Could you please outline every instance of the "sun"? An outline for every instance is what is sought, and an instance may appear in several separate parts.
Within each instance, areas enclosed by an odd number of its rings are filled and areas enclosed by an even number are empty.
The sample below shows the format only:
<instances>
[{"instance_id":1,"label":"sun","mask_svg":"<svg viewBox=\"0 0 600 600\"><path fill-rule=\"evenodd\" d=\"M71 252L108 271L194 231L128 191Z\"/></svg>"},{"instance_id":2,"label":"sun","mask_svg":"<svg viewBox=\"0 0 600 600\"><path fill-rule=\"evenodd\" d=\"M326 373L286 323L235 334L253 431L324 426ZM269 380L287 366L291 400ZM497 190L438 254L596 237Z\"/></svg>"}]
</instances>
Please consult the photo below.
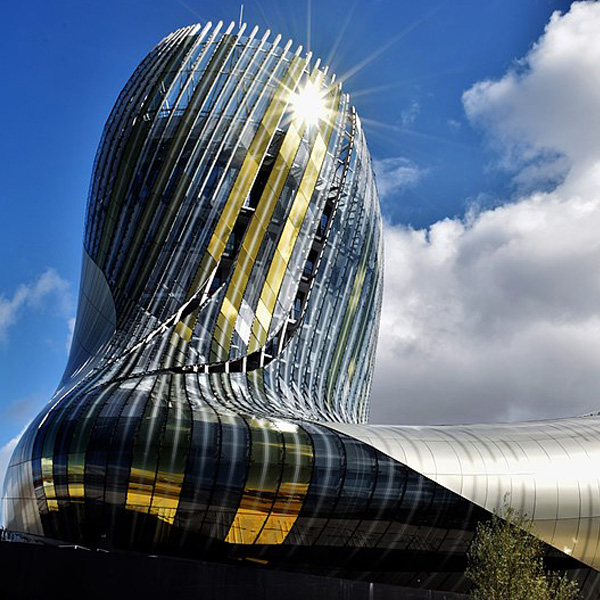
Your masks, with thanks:
<instances>
[{"instance_id":1,"label":"sun","mask_svg":"<svg viewBox=\"0 0 600 600\"><path fill-rule=\"evenodd\" d=\"M297 118L310 126L318 125L319 121L325 118L325 114L326 110L324 100L318 86L313 81L307 81L304 86L291 96L291 103L294 114Z\"/></svg>"}]
</instances>

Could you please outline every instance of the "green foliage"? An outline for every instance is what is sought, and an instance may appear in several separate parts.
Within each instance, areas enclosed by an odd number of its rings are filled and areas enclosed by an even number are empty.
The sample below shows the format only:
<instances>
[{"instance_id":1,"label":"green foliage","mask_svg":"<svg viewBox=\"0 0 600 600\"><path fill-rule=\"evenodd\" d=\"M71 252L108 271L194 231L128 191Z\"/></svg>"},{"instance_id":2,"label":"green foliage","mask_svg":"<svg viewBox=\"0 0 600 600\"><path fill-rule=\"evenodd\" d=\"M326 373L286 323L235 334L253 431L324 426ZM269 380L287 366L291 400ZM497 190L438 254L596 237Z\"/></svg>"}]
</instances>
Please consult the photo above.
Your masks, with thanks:
<instances>
[{"instance_id":1,"label":"green foliage","mask_svg":"<svg viewBox=\"0 0 600 600\"><path fill-rule=\"evenodd\" d=\"M471 594L472 600L575 600L580 597L577 583L562 575L545 572L542 556L542 542L532 534L532 523L526 516L505 505L501 515L496 514L488 521L479 523L475 537L468 553L468 567L464 575L473 583Z\"/></svg>"}]
</instances>

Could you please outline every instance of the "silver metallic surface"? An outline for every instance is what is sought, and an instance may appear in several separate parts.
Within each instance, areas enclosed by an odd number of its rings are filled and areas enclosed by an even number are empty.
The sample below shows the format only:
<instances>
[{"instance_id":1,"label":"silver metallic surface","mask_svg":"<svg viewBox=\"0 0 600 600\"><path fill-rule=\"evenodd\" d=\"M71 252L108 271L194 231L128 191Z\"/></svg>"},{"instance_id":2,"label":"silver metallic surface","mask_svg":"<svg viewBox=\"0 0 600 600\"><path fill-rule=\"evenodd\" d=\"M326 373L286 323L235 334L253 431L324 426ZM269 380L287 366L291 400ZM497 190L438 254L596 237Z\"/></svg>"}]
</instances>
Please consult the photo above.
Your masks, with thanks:
<instances>
[{"instance_id":1,"label":"silver metallic surface","mask_svg":"<svg viewBox=\"0 0 600 600\"><path fill-rule=\"evenodd\" d=\"M328 424L331 428L369 444L398 461L489 511L501 511L506 502L533 519L535 533L547 543L596 569L600 569L600 419L596 417L576 418L537 422L452 426L364 426L348 424Z\"/></svg>"}]
</instances>

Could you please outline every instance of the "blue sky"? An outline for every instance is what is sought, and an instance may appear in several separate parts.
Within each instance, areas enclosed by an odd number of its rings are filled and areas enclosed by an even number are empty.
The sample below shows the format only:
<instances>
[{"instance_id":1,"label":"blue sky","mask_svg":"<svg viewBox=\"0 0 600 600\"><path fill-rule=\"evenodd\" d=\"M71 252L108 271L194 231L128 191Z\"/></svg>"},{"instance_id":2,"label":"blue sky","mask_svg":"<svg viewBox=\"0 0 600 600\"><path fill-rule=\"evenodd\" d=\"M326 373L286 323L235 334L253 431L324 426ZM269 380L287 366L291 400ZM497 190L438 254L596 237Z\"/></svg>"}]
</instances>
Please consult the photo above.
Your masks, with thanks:
<instances>
[{"instance_id":1,"label":"blue sky","mask_svg":"<svg viewBox=\"0 0 600 600\"><path fill-rule=\"evenodd\" d=\"M407 272L429 272L438 287L419 288L418 306L431 306L447 295L442 286L448 272L434 272L430 256L439 249L432 239L466 240L481 223L500 219L499 207L525 202L556 187L575 160L558 137L547 143L536 131L517 127L518 97L538 68L532 49L554 11L568 12L570 3L547 0L461 0L441 2L392 0L250 1L245 2L245 21L292 38L325 59L340 77L362 65L345 83L363 120L379 177L388 246L388 297L407 283L396 276L410 259ZM0 227L0 447L16 436L51 396L65 366L70 325L75 314L85 205L92 163L104 122L122 86L145 54L168 32L196 21L237 20L239 1L137 0L89 2L35 0L6 6L0 50L3 57L2 136L0 143L3 216ZM478 387L461 387L454 376L437 379L430 374L445 372L432 352L410 340L421 330L421 339L440 340L458 321L437 322L435 331L427 328L432 317L388 300L385 308L391 333L384 341L373 415L395 422L477 419L480 413L469 410L496 381L500 400L509 396L528 375L509 365L510 376L491 371ZM461 401L434 417L426 400L419 414L411 395L420 383L416 379L392 401L381 378L394 369L394 360L409 373L433 383L426 398L446 398L450 385ZM453 270L449 289L460 311L466 306L465 289L497 290L497 279L486 288L485 276L469 282ZM503 294L528 307L530 274L520 282L490 294L486 307ZM537 407L545 389L536 388L492 416L501 420L521 415L517 408L529 399ZM507 309L503 304L496 313L482 312L470 320L491 328ZM459 347L467 348L460 365L476 357L479 340L467 339ZM540 383L561 359L553 356L545 363L530 366L538 370ZM526 352L516 333L502 348L512 347L516 356ZM565 317L577 302L569 297L556 310ZM514 92L505 105L495 99L508 87ZM476 88L481 81L505 83L503 88ZM520 270L503 266L507 281L518 277ZM583 410L595 380L590 380L580 403ZM411 324L392 322L397 314L409 314ZM565 350L583 352L592 339ZM467 369L457 379L479 381ZM407 357L424 357L416 370ZM532 178L531 165L546 175ZM554 159L565 155L572 161L564 164ZM570 105L567 96L556 112ZM527 144L514 143L520 134Z\"/></svg>"}]
</instances>

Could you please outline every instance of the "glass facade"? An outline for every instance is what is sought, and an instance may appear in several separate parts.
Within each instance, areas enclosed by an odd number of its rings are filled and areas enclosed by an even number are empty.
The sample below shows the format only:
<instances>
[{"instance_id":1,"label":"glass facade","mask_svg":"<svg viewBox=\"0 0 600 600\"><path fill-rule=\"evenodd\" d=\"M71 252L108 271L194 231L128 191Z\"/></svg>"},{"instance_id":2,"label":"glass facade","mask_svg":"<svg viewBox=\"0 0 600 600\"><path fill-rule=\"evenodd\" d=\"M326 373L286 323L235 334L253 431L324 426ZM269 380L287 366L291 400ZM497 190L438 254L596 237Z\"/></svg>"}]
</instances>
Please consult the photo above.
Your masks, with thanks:
<instances>
[{"instance_id":1,"label":"glass facade","mask_svg":"<svg viewBox=\"0 0 600 600\"><path fill-rule=\"evenodd\" d=\"M22 437L9 466L4 492L4 520L10 529L83 544L223 561L243 561L280 568L434 588L461 589L466 552L477 523L501 503L505 490L521 499L518 476L561 446L567 454L583 447L576 425L553 425L565 435L558 442L545 424L527 430L521 456L502 446L508 428L382 428L367 425L369 392L379 322L382 282L382 228L374 176L360 119L333 74L308 54L258 31L209 24L186 27L168 36L144 59L124 88L106 124L96 158L87 209L80 297L71 354L58 391ZM539 480L533 514L549 552L563 568L599 564L598 475L588 481L589 503L576 502L550 475L547 498ZM599 460L600 449L585 449ZM585 426L600 429L593 418Z\"/></svg>"}]
</instances>

